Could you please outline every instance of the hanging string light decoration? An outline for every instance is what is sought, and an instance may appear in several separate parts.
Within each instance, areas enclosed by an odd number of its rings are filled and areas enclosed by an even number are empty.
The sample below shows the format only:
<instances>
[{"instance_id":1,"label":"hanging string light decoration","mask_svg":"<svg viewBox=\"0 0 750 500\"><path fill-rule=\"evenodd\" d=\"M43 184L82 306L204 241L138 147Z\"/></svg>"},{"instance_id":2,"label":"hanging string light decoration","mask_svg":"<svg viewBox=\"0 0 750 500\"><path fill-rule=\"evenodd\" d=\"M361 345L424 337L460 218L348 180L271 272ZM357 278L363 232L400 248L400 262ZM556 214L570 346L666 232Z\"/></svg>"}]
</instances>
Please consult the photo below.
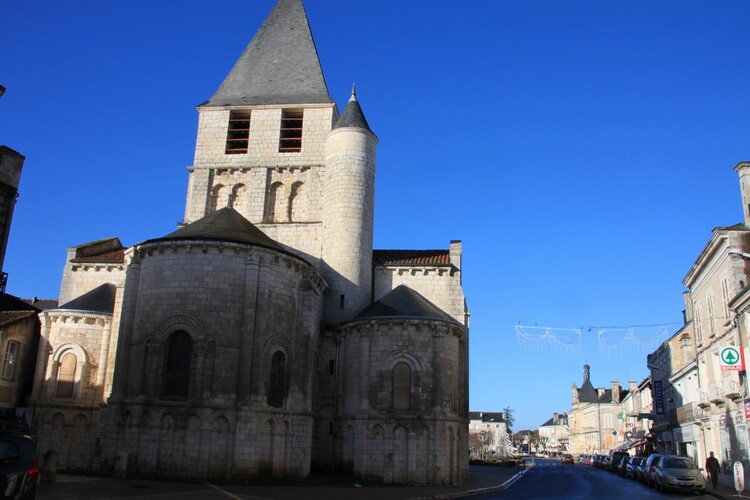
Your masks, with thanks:
<instances>
[{"instance_id":1,"label":"hanging string light decoration","mask_svg":"<svg viewBox=\"0 0 750 500\"><path fill-rule=\"evenodd\" d=\"M620 328L598 329L597 335L599 350L609 356L621 356L627 353L647 353L656 349L667 338L668 328L664 325L651 326Z\"/></svg>"},{"instance_id":2,"label":"hanging string light decoration","mask_svg":"<svg viewBox=\"0 0 750 500\"><path fill-rule=\"evenodd\" d=\"M579 329L544 327L515 325L518 343L527 351L542 352L553 350L561 351L566 354L576 354L580 349L581 330Z\"/></svg>"}]
</instances>

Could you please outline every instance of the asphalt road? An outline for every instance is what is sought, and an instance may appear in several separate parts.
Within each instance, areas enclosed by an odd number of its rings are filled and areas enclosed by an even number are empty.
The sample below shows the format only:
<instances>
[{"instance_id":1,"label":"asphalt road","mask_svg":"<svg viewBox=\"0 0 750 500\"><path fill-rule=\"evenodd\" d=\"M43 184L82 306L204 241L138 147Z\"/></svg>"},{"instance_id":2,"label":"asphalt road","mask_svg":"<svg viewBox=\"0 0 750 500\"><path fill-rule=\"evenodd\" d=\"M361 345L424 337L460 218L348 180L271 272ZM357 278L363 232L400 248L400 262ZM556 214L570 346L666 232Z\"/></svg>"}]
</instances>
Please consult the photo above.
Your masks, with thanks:
<instances>
[{"instance_id":1,"label":"asphalt road","mask_svg":"<svg viewBox=\"0 0 750 500\"><path fill-rule=\"evenodd\" d=\"M561 465L559 461L553 460L537 459L535 467L530 470L519 480L503 491L470 497L476 499L528 500L561 499L571 500L576 499L639 500L672 498L689 499L714 499L708 495L695 495L691 493L661 493L642 484L606 471L585 465Z\"/></svg>"}]
</instances>

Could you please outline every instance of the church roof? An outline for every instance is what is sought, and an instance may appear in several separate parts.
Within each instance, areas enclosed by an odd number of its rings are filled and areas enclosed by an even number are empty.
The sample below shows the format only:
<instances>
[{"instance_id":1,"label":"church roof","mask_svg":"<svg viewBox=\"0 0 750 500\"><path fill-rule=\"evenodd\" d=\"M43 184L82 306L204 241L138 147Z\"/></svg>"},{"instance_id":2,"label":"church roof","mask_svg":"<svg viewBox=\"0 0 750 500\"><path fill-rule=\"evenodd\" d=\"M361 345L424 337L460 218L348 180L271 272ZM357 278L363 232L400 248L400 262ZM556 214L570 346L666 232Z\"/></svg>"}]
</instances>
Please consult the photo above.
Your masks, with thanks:
<instances>
[{"instance_id":1,"label":"church roof","mask_svg":"<svg viewBox=\"0 0 750 500\"><path fill-rule=\"evenodd\" d=\"M162 238L148 241L177 240L217 240L252 244L280 250L281 246L231 207L225 207L202 218Z\"/></svg>"},{"instance_id":2,"label":"church roof","mask_svg":"<svg viewBox=\"0 0 750 500\"><path fill-rule=\"evenodd\" d=\"M376 266L390 265L395 266L401 265L410 266L417 265L450 266L450 250L373 250L373 265Z\"/></svg>"},{"instance_id":3,"label":"church roof","mask_svg":"<svg viewBox=\"0 0 750 500\"><path fill-rule=\"evenodd\" d=\"M434 320L455 323L459 323L454 319L420 294L405 285L400 285L383 297L365 308L356 316L354 320L373 319L389 319L393 318Z\"/></svg>"},{"instance_id":4,"label":"church roof","mask_svg":"<svg viewBox=\"0 0 750 500\"><path fill-rule=\"evenodd\" d=\"M207 106L278 104L334 103L328 91L302 0L279 0L276 5L213 97L202 105Z\"/></svg>"},{"instance_id":5,"label":"church roof","mask_svg":"<svg viewBox=\"0 0 750 500\"><path fill-rule=\"evenodd\" d=\"M356 97L356 92L354 88L352 90L352 94L343 112L334 126L334 129L347 127L364 129L371 133L372 132Z\"/></svg>"},{"instance_id":6,"label":"church roof","mask_svg":"<svg viewBox=\"0 0 750 500\"><path fill-rule=\"evenodd\" d=\"M72 259L71 262L80 263L124 263L124 255L125 249L122 248L114 250L106 251L96 254Z\"/></svg>"},{"instance_id":7,"label":"church roof","mask_svg":"<svg viewBox=\"0 0 750 500\"><path fill-rule=\"evenodd\" d=\"M66 303L60 306L59 309L85 311L111 314L114 310L116 287L110 283L105 283Z\"/></svg>"}]
</instances>

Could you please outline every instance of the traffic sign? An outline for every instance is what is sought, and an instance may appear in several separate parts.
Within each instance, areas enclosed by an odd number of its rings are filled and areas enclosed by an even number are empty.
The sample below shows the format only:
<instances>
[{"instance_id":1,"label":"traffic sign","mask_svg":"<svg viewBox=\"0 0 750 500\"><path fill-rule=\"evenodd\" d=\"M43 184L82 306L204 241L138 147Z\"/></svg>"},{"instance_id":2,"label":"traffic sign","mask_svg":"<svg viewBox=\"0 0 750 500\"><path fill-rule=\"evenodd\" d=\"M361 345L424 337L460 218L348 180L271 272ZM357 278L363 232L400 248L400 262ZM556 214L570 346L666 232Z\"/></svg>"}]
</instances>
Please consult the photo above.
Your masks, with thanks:
<instances>
[{"instance_id":1,"label":"traffic sign","mask_svg":"<svg viewBox=\"0 0 750 500\"><path fill-rule=\"evenodd\" d=\"M743 370L742 361L739 348L731 346L723 348L720 353L720 365L722 370L739 371Z\"/></svg>"}]
</instances>

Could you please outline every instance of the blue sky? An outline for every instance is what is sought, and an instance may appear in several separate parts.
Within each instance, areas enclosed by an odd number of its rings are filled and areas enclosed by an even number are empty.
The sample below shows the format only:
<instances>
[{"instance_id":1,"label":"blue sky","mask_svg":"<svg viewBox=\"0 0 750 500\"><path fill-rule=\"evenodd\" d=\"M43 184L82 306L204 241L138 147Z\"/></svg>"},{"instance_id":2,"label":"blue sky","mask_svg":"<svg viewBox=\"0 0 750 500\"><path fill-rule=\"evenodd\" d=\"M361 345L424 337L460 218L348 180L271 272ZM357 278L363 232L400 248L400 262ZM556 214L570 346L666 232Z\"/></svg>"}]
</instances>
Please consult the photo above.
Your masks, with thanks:
<instances>
[{"instance_id":1,"label":"blue sky","mask_svg":"<svg viewBox=\"0 0 750 500\"><path fill-rule=\"evenodd\" d=\"M749 2L453 1L396 1L306 0L306 7L330 92L342 110L354 81L368 122L379 137L376 194L375 248L446 249L453 238L464 243L464 286L471 312L471 410L496 411L508 406L516 409L516 428L535 428L555 413L569 410L572 383L581 384L583 363L589 363L595 387L644 379L646 347L601 351L597 341L598 326L667 325L669 335L679 328L682 317L682 280L715 227L742 221L738 180L731 167L750 158L750 64ZM196 1L64 2L4 2L0 47L0 83L8 89L0 101L0 142L27 156L4 270L10 274L7 292L20 296L57 297L67 247L113 235L128 245L172 232L183 216L188 171L194 150L198 105L213 94L273 6L273 0L200 2ZM549 346L531 349L517 339L515 325L583 328L579 348L573 352ZM654 329L639 329L635 335L650 337Z\"/></svg>"}]
</instances>

